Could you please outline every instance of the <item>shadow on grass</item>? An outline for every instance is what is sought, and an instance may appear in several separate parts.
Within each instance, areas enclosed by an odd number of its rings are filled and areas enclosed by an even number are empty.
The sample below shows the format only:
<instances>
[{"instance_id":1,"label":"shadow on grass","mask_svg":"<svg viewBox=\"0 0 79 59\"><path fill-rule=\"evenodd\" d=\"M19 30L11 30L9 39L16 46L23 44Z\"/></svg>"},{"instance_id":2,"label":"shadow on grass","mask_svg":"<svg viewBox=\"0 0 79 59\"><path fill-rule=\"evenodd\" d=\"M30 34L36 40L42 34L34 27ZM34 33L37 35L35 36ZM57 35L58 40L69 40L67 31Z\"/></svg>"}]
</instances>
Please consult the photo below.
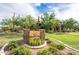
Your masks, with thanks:
<instances>
[{"instance_id":1,"label":"shadow on grass","mask_svg":"<svg viewBox=\"0 0 79 59\"><path fill-rule=\"evenodd\" d=\"M52 33L49 34L61 35L65 34L65 32L54 32Z\"/></svg>"}]
</instances>

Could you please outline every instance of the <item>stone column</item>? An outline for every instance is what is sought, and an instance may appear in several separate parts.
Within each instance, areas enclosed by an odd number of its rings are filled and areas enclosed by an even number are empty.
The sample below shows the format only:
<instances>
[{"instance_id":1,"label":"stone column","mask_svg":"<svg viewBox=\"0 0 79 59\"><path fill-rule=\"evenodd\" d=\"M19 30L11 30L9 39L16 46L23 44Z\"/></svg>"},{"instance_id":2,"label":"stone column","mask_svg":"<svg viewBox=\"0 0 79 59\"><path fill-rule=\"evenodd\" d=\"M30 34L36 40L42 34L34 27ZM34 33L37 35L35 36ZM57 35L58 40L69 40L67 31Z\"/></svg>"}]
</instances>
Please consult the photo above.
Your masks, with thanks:
<instances>
[{"instance_id":1,"label":"stone column","mask_svg":"<svg viewBox=\"0 0 79 59\"><path fill-rule=\"evenodd\" d=\"M24 34L23 32L23 38L26 43L29 39L29 31L31 30L27 29L25 29L23 30Z\"/></svg>"},{"instance_id":2,"label":"stone column","mask_svg":"<svg viewBox=\"0 0 79 59\"><path fill-rule=\"evenodd\" d=\"M40 29L40 39L45 39L45 30L44 29Z\"/></svg>"}]
</instances>

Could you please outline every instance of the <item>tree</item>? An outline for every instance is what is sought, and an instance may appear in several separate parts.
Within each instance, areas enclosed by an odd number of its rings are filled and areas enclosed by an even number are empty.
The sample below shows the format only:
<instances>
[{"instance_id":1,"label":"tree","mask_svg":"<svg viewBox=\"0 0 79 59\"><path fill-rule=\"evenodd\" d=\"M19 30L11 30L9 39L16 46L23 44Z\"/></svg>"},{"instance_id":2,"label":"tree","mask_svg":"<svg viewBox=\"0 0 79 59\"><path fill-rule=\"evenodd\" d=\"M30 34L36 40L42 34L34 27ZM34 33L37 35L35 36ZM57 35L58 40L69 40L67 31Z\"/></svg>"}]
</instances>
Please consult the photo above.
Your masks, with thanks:
<instances>
[{"instance_id":1,"label":"tree","mask_svg":"<svg viewBox=\"0 0 79 59\"><path fill-rule=\"evenodd\" d=\"M33 30L41 29L45 29L46 31L47 32L52 31L50 32L55 32L68 31L74 31L79 30L79 24L75 19L71 18L61 21L60 20L56 18L54 13L48 14L49 13L44 13L43 16L42 14L40 18L39 16L36 22L36 18L35 20L32 16L28 15L25 17L21 17L19 16L15 17L15 12L13 16L14 17L7 19L3 19L1 23L1 25L5 27L4 29L11 30L12 31L19 30L23 30L21 29L25 28Z\"/></svg>"},{"instance_id":2,"label":"tree","mask_svg":"<svg viewBox=\"0 0 79 59\"><path fill-rule=\"evenodd\" d=\"M42 17L41 15L42 22L42 26L45 30L46 28L46 31L50 31L51 30L56 32L57 30L58 32L57 28L60 29L59 31L61 31L61 25L60 21L59 20L55 18L55 14L53 13L50 14L46 13L45 14L44 13Z\"/></svg>"},{"instance_id":3,"label":"tree","mask_svg":"<svg viewBox=\"0 0 79 59\"><path fill-rule=\"evenodd\" d=\"M77 22L77 21L72 18L68 18L70 19L66 19L63 24L66 30L70 29L68 30L71 31L74 29L74 28Z\"/></svg>"},{"instance_id":4,"label":"tree","mask_svg":"<svg viewBox=\"0 0 79 59\"><path fill-rule=\"evenodd\" d=\"M51 26L50 19L51 21L50 16L48 13L44 13L41 17L42 21L41 23L42 29L43 27L46 31L47 33L51 28Z\"/></svg>"},{"instance_id":5,"label":"tree","mask_svg":"<svg viewBox=\"0 0 79 59\"><path fill-rule=\"evenodd\" d=\"M74 27L74 30L77 31L79 31L79 23L78 21Z\"/></svg>"},{"instance_id":6,"label":"tree","mask_svg":"<svg viewBox=\"0 0 79 59\"><path fill-rule=\"evenodd\" d=\"M61 33L61 21L57 19L51 19L50 23L51 21L51 27L54 31L55 32L60 31Z\"/></svg>"},{"instance_id":7,"label":"tree","mask_svg":"<svg viewBox=\"0 0 79 59\"><path fill-rule=\"evenodd\" d=\"M18 22L18 26L20 26L22 28L27 28L31 29L35 27L32 27L36 24L33 18L29 15L24 18L20 18Z\"/></svg>"},{"instance_id":8,"label":"tree","mask_svg":"<svg viewBox=\"0 0 79 59\"><path fill-rule=\"evenodd\" d=\"M12 23L11 25L11 19L3 19L1 23L2 27L2 29L6 31L6 30L10 30L12 26L11 27Z\"/></svg>"}]
</instances>

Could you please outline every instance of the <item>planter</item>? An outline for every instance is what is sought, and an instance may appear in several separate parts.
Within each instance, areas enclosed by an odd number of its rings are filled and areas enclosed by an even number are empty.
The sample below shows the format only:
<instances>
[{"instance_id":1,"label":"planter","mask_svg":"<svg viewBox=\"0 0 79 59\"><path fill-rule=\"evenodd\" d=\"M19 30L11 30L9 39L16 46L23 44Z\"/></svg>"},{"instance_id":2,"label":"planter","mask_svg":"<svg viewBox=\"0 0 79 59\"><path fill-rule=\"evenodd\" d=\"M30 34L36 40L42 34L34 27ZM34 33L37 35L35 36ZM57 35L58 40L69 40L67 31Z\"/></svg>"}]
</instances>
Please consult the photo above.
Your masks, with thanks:
<instances>
[{"instance_id":1,"label":"planter","mask_svg":"<svg viewBox=\"0 0 79 59\"><path fill-rule=\"evenodd\" d=\"M43 47L46 46L47 42L45 41L43 45L37 46L31 46L27 44L24 45L27 47L33 49L38 49Z\"/></svg>"}]
</instances>

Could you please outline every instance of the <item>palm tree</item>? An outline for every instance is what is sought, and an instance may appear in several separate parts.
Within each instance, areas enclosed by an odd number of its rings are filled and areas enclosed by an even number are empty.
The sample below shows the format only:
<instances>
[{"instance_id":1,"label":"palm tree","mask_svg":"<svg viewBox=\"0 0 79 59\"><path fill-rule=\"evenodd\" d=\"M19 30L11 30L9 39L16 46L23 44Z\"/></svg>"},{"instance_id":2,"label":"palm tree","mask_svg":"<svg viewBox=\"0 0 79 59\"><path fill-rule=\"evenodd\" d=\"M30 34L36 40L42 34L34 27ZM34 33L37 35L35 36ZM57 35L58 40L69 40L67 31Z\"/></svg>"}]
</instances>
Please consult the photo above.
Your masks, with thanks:
<instances>
[{"instance_id":1,"label":"palm tree","mask_svg":"<svg viewBox=\"0 0 79 59\"><path fill-rule=\"evenodd\" d=\"M55 14L54 13L50 14L46 13L42 16L41 17L42 21L42 25L45 30L46 28L46 31L53 30L53 31L57 31L56 28L60 25L60 21L55 18Z\"/></svg>"},{"instance_id":2,"label":"palm tree","mask_svg":"<svg viewBox=\"0 0 79 59\"><path fill-rule=\"evenodd\" d=\"M15 13L12 18L7 19L3 19L1 23L2 26L8 28L7 30L11 30L12 31L16 30L16 27L18 23L17 20L18 20L16 16L15 18Z\"/></svg>"},{"instance_id":3,"label":"palm tree","mask_svg":"<svg viewBox=\"0 0 79 59\"><path fill-rule=\"evenodd\" d=\"M18 26L20 26L22 28L26 28L31 29L31 25L32 27L35 23L34 19L29 15L24 18L20 18L18 22Z\"/></svg>"}]
</instances>

